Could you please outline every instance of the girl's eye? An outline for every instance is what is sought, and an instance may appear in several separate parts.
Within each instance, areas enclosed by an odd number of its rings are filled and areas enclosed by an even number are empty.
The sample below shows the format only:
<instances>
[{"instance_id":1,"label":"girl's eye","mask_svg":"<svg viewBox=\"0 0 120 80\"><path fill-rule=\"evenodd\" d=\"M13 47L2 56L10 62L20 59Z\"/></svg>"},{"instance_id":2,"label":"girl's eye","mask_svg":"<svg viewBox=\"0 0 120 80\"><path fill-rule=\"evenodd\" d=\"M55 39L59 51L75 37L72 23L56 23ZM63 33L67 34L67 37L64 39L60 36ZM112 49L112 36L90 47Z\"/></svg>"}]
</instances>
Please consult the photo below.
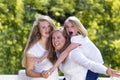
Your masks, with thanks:
<instances>
[{"instance_id":1,"label":"girl's eye","mask_svg":"<svg viewBox=\"0 0 120 80\"><path fill-rule=\"evenodd\" d=\"M41 28L44 29L46 27L44 26Z\"/></svg>"},{"instance_id":2,"label":"girl's eye","mask_svg":"<svg viewBox=\"0 0 120 80\"><path fill-rule=\"evenodd\" d=\"M47 26L51 29L52 26L51 25Z\"/></svg>"},{"instance_id":3,"label":"girl's eye","mask_svg":"<svg viewBox=\"0 0 120 80\"><path fill-rule=\"evenodd\" d=\"M60 37L56 37L59 39L60 39Z\"/></svg>"}]
</instances>

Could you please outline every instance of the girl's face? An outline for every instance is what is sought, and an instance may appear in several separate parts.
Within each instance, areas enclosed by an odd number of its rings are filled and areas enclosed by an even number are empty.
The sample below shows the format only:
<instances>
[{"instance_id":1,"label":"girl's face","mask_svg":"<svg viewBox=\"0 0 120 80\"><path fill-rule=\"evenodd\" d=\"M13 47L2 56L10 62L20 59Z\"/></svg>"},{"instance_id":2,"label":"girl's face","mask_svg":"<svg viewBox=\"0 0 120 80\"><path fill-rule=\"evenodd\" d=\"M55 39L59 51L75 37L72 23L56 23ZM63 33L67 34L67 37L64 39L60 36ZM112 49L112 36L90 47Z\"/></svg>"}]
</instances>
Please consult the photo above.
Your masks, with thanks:
<instances>
[{"instance_id":1,"label":"girl's face","mask_svg":"<svg viewBox=\"0 0 120 80\"><path fill-rule=\"evenodd\" d=\"M48 38L51 31L50 28L50 24L46 21L41 21L39 24L39 29L42 37L47 37Z\"/></svg>"},{"instance_id":2,"label":"girl's face","mask_svg":"<svg viewBox=\"0 0 120 80\"><path fill-rule=\"evenodd\" d=\"M66 31L67 33L70 37L78 34L78 32L77 27L73 25L69 20L65 25Z\"/></svg>"},{"instance_id":3,"label":"girl's face","mask_svg":"<svg viewBox=\"0 0 120 80\"><path fill-rule=\"evenodd\" d=\"M60 50L62 49L64 45L66 40L63 35L60 31L55 31L57 32L53 33L52 38L52 43L55 49L59 51Z\"/></svg>"}]
</instances>

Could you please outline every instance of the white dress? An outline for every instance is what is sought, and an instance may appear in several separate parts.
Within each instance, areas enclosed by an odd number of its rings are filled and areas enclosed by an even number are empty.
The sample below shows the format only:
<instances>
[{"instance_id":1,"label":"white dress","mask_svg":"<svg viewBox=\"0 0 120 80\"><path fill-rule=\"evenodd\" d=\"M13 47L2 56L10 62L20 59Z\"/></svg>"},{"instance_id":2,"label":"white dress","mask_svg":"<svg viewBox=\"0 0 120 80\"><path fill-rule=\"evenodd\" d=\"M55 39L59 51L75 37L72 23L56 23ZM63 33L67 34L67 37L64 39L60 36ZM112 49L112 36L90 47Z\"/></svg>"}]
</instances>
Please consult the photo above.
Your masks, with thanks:
<instances>
[{"instance_id":1,"label":"white dress","mask_svg":"<svg viewBox=\"0 0 120 80\"><path fill-rule=\"evenodd\" d=\"M88 69L94 72L97 72L102 74L106 74L106 72L107 68L103 65L99 63L94 62L85 57L82 52L79 48L76 48L72 50L66 59L65 62L62 63L59 67L60 69L64 74L66 80L85 80L87 71Z\"/></svg>"},{"instance_id":2,"label":"white dress","mask_svg":"<svg viewBox=\"0 0 120 80\"><path fill-rule=\"evenodd\" d=\"M47 51L43 48L41 46L39 42L35 43L37 44L33 44L35 45L29 49L27 53L30 54L31 54L38 58L42 57L45 53L46 54ZM37 72L42 72L44 70L50 70L48 69L52 68L53 65L52 64L49 60L50 59L45 59L40 63L36 63L34 66L34 71ZM31 80L59 80L58 74L58 70L56 69L47 79L43 78L32 78L31 76Z\"/></svg>"},{"instance_id":3,"label":"white dress","mask_svg":"<svg viewBox=\"0 0 120 80\"><path fill-rule=\"evenodd\" d=\"M99 50L95 45L88 37L84 37L81 35L75 35L77 36L73 36L71 39L71 42L76 43L82 44L79 46L79 47L87 58L96 62L103 64L104 62L101 54Z\"/></svg>"}]
</instances>

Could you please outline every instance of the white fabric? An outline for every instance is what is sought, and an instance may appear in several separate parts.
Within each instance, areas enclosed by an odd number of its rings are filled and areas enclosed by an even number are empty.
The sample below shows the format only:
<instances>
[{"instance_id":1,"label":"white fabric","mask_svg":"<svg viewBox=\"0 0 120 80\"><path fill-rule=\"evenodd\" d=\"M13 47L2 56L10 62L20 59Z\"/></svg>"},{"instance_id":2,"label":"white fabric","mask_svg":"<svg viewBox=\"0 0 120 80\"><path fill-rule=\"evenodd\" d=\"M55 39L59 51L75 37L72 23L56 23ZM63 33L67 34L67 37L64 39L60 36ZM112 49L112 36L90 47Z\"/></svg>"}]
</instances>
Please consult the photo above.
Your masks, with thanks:
<instances>
[{"instance_id":1,"label":"white fabric","mask_svg":"<svg viewBox=\"0 0 120 80\"><path fill-rule=\"evenodd\" d=\"M18 75L18 79L15 80L30 80L30 76L29 78L26 74L26 70L19 70ZM7 79L5 80L10 80L8 79Z\"/></svg>"},{"instance_id":2,"label":"white fabric","mask_svg":"<svg viewBox=\"0 0 120 80\"><path fill-rule=\"evenodd\" d=\"M101 74L106 74L106 72L107 68L103 65L99 63L94 62L85 57L81 51L83 51L79 49L81 48L76 48L72 50L69 55L66 59L64 63L62 63L59 67L62 72L63 72L66 79L67 80L85 80L87 71L89 69L94 72L103 73Z\"/></svg>"},{"instance_id":3,"label":"white fabric","mask_svg":"<svg viewBox=\"0 0 120 80\"><path fill-rule=\"evenodd\" d=\"M77 43L81 44L79 47L83 52L86 57L96 62L103 64L104 62L101 54L99 50L94 44L88 37L84 37L81 35L76 35L78 36L73 36L71 39L72 44L73 43Z\"/></svg>"},{"instance_id":4,"label":"white fabric","mask_svg":"<svg viewBox=\"0 0 120 80\"><path fill-rule=\"evenodd\" d=\"M47 51L43 48L41 46L39 42L34 45L34 46L29 49L27 53L30 54L31 54L38 58L42 57L45 53L46 54ZM34 71L37 72L42 72L44 70L50 70L48 69L52 68L53 65L52 64L48 59L44 59L41 63L36 63L34 67ZM31 78L31 80L59 80L57 68L47 79L43 78Z\"/></svg>"}]
</instances>

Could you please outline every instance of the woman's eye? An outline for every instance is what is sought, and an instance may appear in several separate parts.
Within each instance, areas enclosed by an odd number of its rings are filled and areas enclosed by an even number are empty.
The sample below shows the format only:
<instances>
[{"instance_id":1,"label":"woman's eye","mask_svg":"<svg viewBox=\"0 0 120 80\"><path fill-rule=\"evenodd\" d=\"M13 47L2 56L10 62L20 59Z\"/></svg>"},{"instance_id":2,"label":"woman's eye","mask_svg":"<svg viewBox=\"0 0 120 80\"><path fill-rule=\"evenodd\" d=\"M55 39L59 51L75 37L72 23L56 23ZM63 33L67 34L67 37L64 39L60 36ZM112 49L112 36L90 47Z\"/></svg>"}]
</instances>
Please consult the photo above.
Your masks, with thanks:
<instances>
[{"instance_id":1,"label":"woman's eye","mask_svg":"<svg viewBox=\"0 0 120 80\"><path fill-rule=\"evenodd\" d=\"M46 28L44 27L43 25L42 29Z\"/></svg>"},{"instance_id":2,"label":"woman's eye","mask_svg":"<svg viewBox=\"0 0 120 80\"><path fill-rule=\"evenodd\" d=\"M56 37L59 39L60 39L60 37Z\"/></svg>"}]
</instances>

